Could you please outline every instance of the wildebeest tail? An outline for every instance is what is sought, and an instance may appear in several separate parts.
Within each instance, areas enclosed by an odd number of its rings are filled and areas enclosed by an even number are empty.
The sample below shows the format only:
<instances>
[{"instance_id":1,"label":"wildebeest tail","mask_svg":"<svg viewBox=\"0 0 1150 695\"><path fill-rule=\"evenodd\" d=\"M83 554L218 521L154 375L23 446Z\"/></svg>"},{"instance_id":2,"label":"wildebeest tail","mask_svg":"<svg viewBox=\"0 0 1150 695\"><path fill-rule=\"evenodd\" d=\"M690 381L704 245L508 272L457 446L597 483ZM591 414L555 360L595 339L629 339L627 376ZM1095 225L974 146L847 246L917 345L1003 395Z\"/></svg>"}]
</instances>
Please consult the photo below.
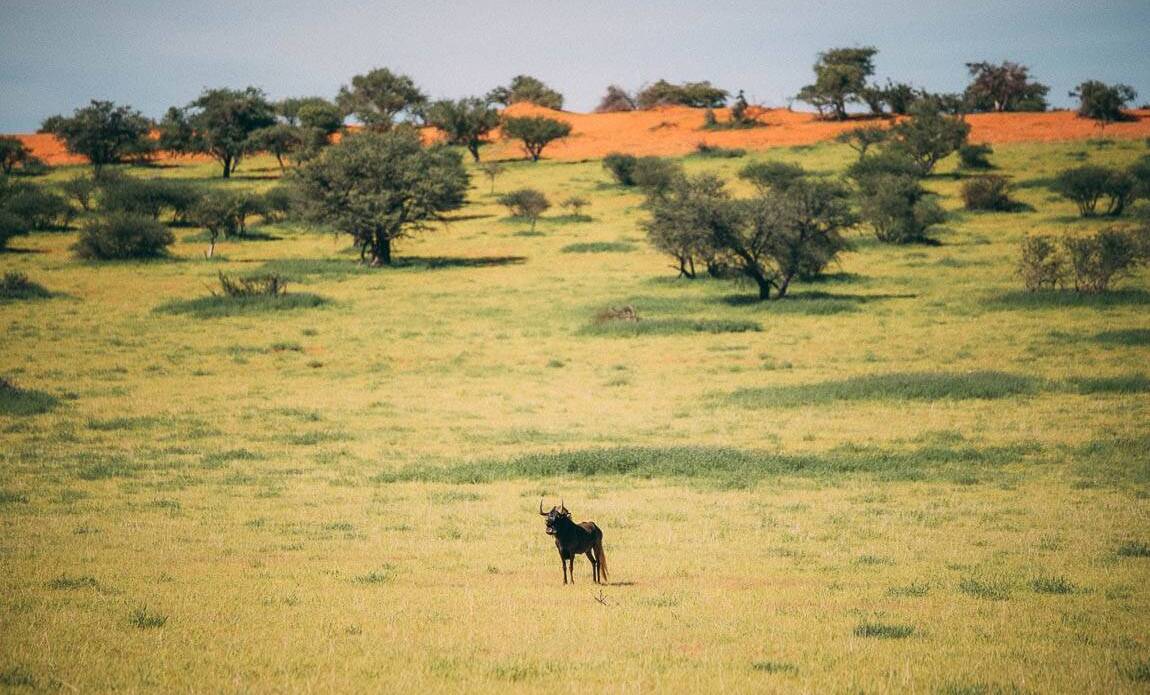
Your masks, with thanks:
<instances>
[{"instance_id":1,"label":"wildebeest tail","mask_svg":"<svg viewBox=\"0 0 1150 695\"><path fill-rule=\"evenodd\" d=\"M594 550L599 566L600 575L602 580L606 580L607 576L607 564L601 538L595 541Z\"/></svg>"}]
</instances>

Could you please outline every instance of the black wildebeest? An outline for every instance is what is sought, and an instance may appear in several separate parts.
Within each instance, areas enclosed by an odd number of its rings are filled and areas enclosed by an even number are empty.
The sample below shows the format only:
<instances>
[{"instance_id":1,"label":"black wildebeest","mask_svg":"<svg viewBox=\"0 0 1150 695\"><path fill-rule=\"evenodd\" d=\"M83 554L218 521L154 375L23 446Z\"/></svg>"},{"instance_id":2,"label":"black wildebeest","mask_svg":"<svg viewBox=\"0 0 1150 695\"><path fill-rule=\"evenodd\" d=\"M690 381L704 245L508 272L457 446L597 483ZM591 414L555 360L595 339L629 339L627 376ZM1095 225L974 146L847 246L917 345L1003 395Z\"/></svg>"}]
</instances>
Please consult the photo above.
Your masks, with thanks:
<instances>
[{"instance_id":1,"label":"black wildebeest","mask_svg":"<svg viewBox=\"0 0 1150 695\"><path fill-rule=\"evenodd\" d=\"M562 501L558 507L554 507L548 512L543 512L543 500L540 499L539 513L546 518L546 532L555 537L555 542L563 564L564 584L568 584L568 564L570 564L571 583L574 583L574 556L580 554L585 554L591 563L593 571L593 579L595 583L605 583L607 576L607 565L602 544L603 534L596 524L590 521L577 523L572 520L570 511L566 509Z\"/></svg>"}]
</instances>

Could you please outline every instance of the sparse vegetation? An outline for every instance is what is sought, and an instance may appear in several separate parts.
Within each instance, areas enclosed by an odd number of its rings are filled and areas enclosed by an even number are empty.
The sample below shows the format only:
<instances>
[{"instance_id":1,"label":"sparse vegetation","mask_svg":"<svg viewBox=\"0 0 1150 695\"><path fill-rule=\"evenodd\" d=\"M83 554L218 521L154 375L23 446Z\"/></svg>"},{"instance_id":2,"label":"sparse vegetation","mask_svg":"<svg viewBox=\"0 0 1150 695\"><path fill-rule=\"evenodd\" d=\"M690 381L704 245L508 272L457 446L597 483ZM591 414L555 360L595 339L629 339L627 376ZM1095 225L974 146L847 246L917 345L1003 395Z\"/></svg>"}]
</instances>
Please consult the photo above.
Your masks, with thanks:
<instances>
[{"instance_id":1,"label":"sparse vegetation","mask_svg":"<svg viewBox=\"0 0 1150 695\"><path fill-rule=\"evenodd\" d=\"M571 132L571 125L565 122L543 116L507 117L503 123L502 132L504 137L520 140L524 151L531 160L537 162L540 158L545 147L552 142L567 137Z\"/></svg>"},{"instance_id":2,"label":"sparse vegetation","mask_svg":"<svg viewBox=\"0 0 1150 695\"><path fill-rule=\"evenodd\" d=\"M174 237L168 229L152 218L136 215L114 213L106 216L89 220L82 228L78 239L71 249L78 258L92 260L115 260L160 258L167 255L169 246L174 242Z\"/></svg>"}]
</instances>

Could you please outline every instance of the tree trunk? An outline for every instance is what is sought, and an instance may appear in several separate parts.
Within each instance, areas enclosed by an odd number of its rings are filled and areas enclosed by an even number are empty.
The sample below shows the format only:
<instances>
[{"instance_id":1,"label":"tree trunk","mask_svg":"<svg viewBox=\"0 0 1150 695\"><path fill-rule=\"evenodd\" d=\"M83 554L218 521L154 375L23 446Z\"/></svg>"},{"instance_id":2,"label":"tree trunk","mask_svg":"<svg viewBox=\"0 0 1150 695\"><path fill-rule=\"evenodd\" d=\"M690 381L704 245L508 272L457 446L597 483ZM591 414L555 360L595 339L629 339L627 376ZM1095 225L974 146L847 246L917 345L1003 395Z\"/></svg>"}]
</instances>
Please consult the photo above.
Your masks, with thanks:
<instances>
[{"instance_id":1,"label":"tree trunk","mask_svg":"<svg viewBox=\"0 0 1150 695\"><path fill-rule=\"evenodd\" d=\"M480 156L479 151L480 143L476 141L468 142L468 150L471 154L475 163L480 163Z\"/></svg>"},{"instance_id":2,"label":"tree trunk","mask_svg":"<svg viewBox=\"0 0 1150 695\"><path fill-rule=\"evenodd\" d=\"M377 235L373 244L372 251L372 259L371 266L376 267L383 265L388 266L392 265L391 246L391 238L381 235Z\"/></svg>"},{"instance_id":3,"label":"tree trunk","mask_svg":"<svg viewBox=\"0 0 1150 695\"><path fill-rule=\"evenodd\" d=\"M223 167L223 178L230 178L232 171L232 159L230 156L226 156L222 159Z\"/></svg>"},{"instance_id":4,"label":"tree trunk","mask_svg":"<svg viewBox=\"0 0 1150 695\"><path fill-rule=\"evenodd\" d=\"M778 287L778 291L775 298L776 300L781 299L786 295L790 283L793 278L793 275L785 275Z\"/></svg>"}]
</instances>

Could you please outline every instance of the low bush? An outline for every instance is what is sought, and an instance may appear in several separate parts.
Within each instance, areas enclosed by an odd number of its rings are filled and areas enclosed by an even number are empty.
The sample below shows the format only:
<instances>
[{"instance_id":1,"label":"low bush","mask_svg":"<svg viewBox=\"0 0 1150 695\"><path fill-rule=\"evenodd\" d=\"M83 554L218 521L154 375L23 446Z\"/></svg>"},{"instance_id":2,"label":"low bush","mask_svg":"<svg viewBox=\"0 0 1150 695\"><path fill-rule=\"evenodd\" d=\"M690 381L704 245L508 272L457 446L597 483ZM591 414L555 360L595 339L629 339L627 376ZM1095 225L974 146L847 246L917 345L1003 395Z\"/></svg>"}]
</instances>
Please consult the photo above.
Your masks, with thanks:
<instances>
[{"instance_id":1,"label":"low bush","mask_svg":"<svg viewBox=\"0 0 1150 695\"><path fill-rule=\"evenodd\" d=\"M671 160L652 156L639 158L635 163L632 176L635 185L643 189L648 193L661 193L669 189L674 182L683 176L682 166Z\"/></svg>"},{"instance_id":2,"label":"low bush","mask_svg":"<svg viewBox=\"0 0 1150 695\"><path fill-rule=\"evenodd\" d=\"M1046 235L1029 235L1023 239L1021 246L1021 257L1019 262L1018 271L1027 290L1034 291L1045 289L1054 289L1061 286L1065 278L1067 261L1065 253L1053 237Z\"/></svg>"},{"instance_id":3,"label":"low bush","mask_svg":"<svg viewBox=\"0 0 1150 695\"><path fill-rule=\"evenodd\" d=\"M946 217L942 208L932 199L915 178L899 175L877 175L867 179L861 187L860 211L862 219L871 225L879 241L899 244L929 242L928 228L944 221Z\"/></svg>"},{"instance_id":4,"label":"low bush","mask_svg":"<svg viewBox=\"0 0 1150 695\"><path fill-rule=\"evenodd\" d=\"M522 188L502 195L497 199L500 204L505 206L513 217L530 220L531 224L531 231L535 230L536 220L552 205L545 194L538 190L531 188Z\"/></svg>"},{"instance_id":5,"label":"low bush","mask_svg":"<svg viewBox=\"0 0 1150 695\"><path fill-rule=\"evenodd\" d=\"M156 220L167 211L175 222L187 222L191 212L203 196L201 190L190 183L152 179L142 179L121 175L113 176L105 175L100 182L99 202L101 211L146 216Z\"/></svg>"},{"instance_id":6,"label":"low bush","mask_svg":"<svg viewBox=\"0 0 1150 695\"><path fill-rule=\"evenodd\" d=\"M98 187L98 182L92 177L81 174L61 184L61 189L66 197L75 202L82 210L86 212L91 210Z\"/></svg>"},{"instance_id":7,"label":"low bush","mask_svg":"<svg viewBox=\"0 0 1150 695\"><path fill-rule=\"evenodd\" d=\"M1090 217L1098 214L1098 205L1104 198L1108 201L1102 214L1108 216L1120 216L1139 193L1139 185L1135 176L1128 172L1101 166L1090 165L1066 170L1058 174L1052 185L1053 190L1076 204L1081 216Z\"/></svg>"},{"instance_id":8,"label":"low bush","mask_svg":"<svg viewBox=\"0 0 1150 695\"><path fill-rule=\"evenodd\" d=\"M8 271L0 279L0 300L18 300L50 297L51 293L42 286L28 278L26 274L20 272Z\"/></svg>"},{"instance_id":9,"label":"low bush","mask_svg":"<svg viewBox=\"0 0 1150 695\"><path fill-rule=\"evenodd\" d=\"M167 255L167 247L174 242L174 237L170 231L157 221L146 216L118 213L91 220L86 223L72 248L78 258L96 260L159 258Z\"/></svg>"},{"instance_id":10,"label":"low bush","mask_svg":"<svg viewBox=\"0 0 1150 695\"><path fill-rule=\"evenodd\" d=\"M276 273L246 277L232 277L220 272L218 275L222 293L229 297L277 297L286 294L287 284L283 277Z\"/></svg>"},{"instance_id":11,"label":"low bush","mask_svg":"<svg viewBox=\"0 0 1150 695\"><path fill-rule=\"evenodd\" d=\"M20 219L29 230L47 230L66 228L74 216L74 210L63 197L37 186L28 184L6 184L0 192L0 210Z\"/></svg>"},{"instance_id":12,"label":"low bush","mask_svg":"<svg viewBox=\"0 0 1150 695\"><path fill-rule=\"evenodd\" d=\"M705 142L701 142L697 144L695 152L698 156L706 158L716 158L720 159L729 158L740 158L746 155L747 151L741 148L727 148L709 144Z\"/></svg>"},{"instance_id":13,"label":"low bush","mask_svg":"<svg viewBox=\"0 0 1150 695\"><path fill-rule=\"evenodd\" d=\"M634 169L638 159L635 155L614 152L606 155L601 162L603 166L620 185L629 187L635 185L634 176Z\"/></svg>"},{"instance_id":14,"label":"low bush","mask_svg":"<svg viewBox=\"0 0 1150 695\"><path fill-rule=\"evenodd\" d=\"M1020 210L1021 206L1009 196L1012 191L1012 184L1006 177L995 175L983 175L969 179L962 184L961 195L966 209L974 211L993 211L1010 212Z\"/></svg>"},{"instance_id":15,"label":"low bush","mask_svg":"<svg viewBox=\"0 0 1150 695\"><path fill-rule=\"evenodd\" d=\"M17 215L0 208L0 251L4 250L7 246L8 242L14 237L27 234L30 228L24 219Z\"/></svg>"},{"instance_id":16,"label":"low bush","mask_svg":"<svg viewBox=\"0 0 1150 695\"><path fill-rule=\"evenodd\" d=\"M1138 267L1150 262L1150 232L1147 228L1137 229L1128 229L1109 227L1087 236L1068 236L1063 239L1063 245L1066 250L1074 287L1077 291L1091 293L1104 292L1109 289L1113 281L1128 274Z\"/></svg>"}]
</instances>

